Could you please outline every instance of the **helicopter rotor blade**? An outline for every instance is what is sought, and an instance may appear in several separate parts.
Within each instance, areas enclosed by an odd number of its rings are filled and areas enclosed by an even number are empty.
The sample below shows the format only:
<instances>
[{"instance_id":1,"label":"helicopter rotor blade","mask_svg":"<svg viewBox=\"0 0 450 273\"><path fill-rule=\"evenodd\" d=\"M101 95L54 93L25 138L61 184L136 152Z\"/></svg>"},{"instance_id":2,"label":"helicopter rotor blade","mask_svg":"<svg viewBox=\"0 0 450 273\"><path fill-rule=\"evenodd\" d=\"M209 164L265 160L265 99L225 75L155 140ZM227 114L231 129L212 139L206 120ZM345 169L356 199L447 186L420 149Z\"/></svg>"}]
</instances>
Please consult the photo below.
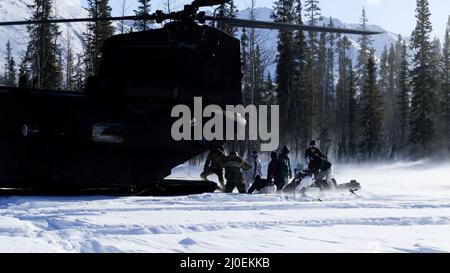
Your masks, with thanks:
<instances>
[{"instance_id":1,"label":"helicopter rotor blade","mask_svg":"<svg viewBox=\"0 0 450 273\"><path fill-rule=\"evenodd\" d=\"M384 32L373 31L369 31L354 29L335 28L315 26L299 25L273 22L257 21L250 20L244 19L226 18L207 16L204 18L208 21L216 21L225 23L232 26L239 27L266 29L292 31L300 30L303 31L335 33L349 34L368 35L374 35L381 34Z\"/></svg>"},{"instance_id":2,"label":"helicopter rotor blade","mask_svg":"<svg viewBox=\"0 0 450 273\"><path fill-rule=\"evenodd\" d=\"M229 0L194 0L196 1L192 2L191 6L198 8L203 7L219 5L225 4L231 1Z\"/></svg>"},{"instance_id":3,"label":"helicopter rotor blade","mask_svg":"<svg viewBox=\"0 0 450 273\"><path fill-rule=\"evenodd\" d=\"M153 20L157 19L157 15L150 15L146 16L135 16L113 17L90 18L80 18L62 19L40 20L15 21L0 22L0 26L16 26L23 25L44 24L51 24L68 23L91 22L115 21L126 21L131 20L129 21L138 20Z\"/></svg>"},{"instance_id":4,"label":"helicopter rotor blade","mask_svg":"<svg viewBox=\"0 0 450 273\"><path fill-rule=\"evenodd\" d=\"M204 16L202 20L222 22L237 27L255 28L290 31L302 30L302 31L325 32L348 34L371 35L381 34L384 32L358 30L358 29L331 28L329 27L311 26L282 23L249 20L245 19L225 18L209 16ZM94 18L78 18L62 19L40 20L12 21L4 22L0 22L0 26L15 26L22 25L45 24L73 23L88 22L120 21L127 21L146 20L150 21L155 20L160 22L169 19L177 19L177 14L165 14L161 12L149 15L141 16L108 17ZM213 0L215 4L220 1L227 2L227 0Z\"/></svg>"}]
</instances>

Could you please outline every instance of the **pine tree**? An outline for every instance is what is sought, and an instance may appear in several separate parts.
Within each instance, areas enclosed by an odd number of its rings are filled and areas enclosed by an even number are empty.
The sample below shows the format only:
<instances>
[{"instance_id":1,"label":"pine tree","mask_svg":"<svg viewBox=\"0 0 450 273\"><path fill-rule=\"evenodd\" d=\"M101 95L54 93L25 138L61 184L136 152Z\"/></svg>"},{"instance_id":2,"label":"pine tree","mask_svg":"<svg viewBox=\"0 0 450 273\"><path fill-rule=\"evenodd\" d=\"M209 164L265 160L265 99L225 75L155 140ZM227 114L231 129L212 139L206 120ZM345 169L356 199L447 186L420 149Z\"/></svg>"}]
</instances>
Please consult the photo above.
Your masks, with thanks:
<instances>
[{"instance_id":1,"label":"pine tree","mask_svg":"<svg viewBox=\"0 0 450 273\"><path fill-rule=\"evenodd\" d=\"M234 0L233 0L221 5L216 9L216 13L217 17L228 18L235 18L237 15L238 10L237 9L236 5L234 4ZM236 36L237 28L223 22L216 22L214 26L233 36Z\"/></svg>"},{"instance_id":2,"label":"pine tree","mask_svg":"<svg viewBox=\"0 0 450 273\"><path fill-rule=\"evenodd\" d=\"M381 97L379 93L376 78L376 66L374 58L374 53L372 50L367 65L367 78L361 96L361 124L362 134L360 146L362 157L370 160L375 158L378 154L381 138L382 114L382 104Z\"/></svg>"},{"instance_id":3,"label":"pine tree","mask_svg":"<svg viewBox=\"0 0 450 273\"><path fill-rule=\"evenodd\" d=\"M26 56L31 68L32 86L38 88L51 89L55 89L59 87L62 79L62 75L59 64L60 49L57 43L57 40L60 34L57 25L53 24L37 24L28 26L29 40ZM32 16L31 20L47 20L52 19L52 0L34 0L33 4L29 6L29 7L32 12Z\"/></svg>"},{"instance_id":4,"label":"pine tree","mask_svg":"<svg viewBox=\"0 0 450 273\"><path fill-rule=\"evenodd\" d=\"M412 95L410 129L410 141L416 148L414 152L416 156L430 153L432 144L435 138L435 123L433 111L436 105L434 91L436 87L435 78L433 74L433 48L430 36L432 29L432 25L430 19L431 13L430 13L428 0L417 0L416 16L417 20L417 24L415 29L412 34L411 41L411 48L416 52L413 61L413 69L411 73L412 81Z\"/></svg>"},{"instance_id":5,"label":"pine tree","mask_svg":"<svg viewBox=\"0 0 450 273\"><path fill-rule=\"evenodd\" d=\"M303 31L297 31L294 35L294 50L293 63L294 67L293 76L293 91L291 95L292 106L289 115L292 121L291 132L296 151L297 152L306 148L307 141L311 138L312 123L310 117L313 108L311 104L313 94L310 85L310 80L307 75L308 66L306 60L308 57L308 52L305 35ZM299 25L303 25L303 19L302 14L303 12L301 0L295 0L294 9L295 17L294 22Z\"/></svg>"},{"instance_id":6,"label":"pine tree","mask_svg":"<svg viewBox=\"0 0 450 273\"><path fill-rule=\"evenodd\" d=\"M62 90L65 88L64 75L65 66L64 65L64 59L62 50L59 50L57 53L57 58L56 65L57 71L60 71L60 75L55 83L55 88L58 90Z\"/></svg>"},{"instance_id":7,"label":"pine tree","mask_svg":"<svg viewBox=\"0 0 450 273\"><path fill-rule=\"evenodd\" d=\"M243 100L245 105L250 104L251 102L251 78L249 57L248 43L248 39L247 30L243 27L240 41L241 39L241 48L242 74L243 75L242 80Z\"/></svg>"},{"instance_id":8,"label":"pine tree","mask_svg":"<svg viewBox=\"0 0 450 273\"><path fill-rule=\"evenodd\" d=\"M74 87L75 82L74 77L75 70L74 63L74 56L72 46L72 39L70 33L68 33L67 38L67 42L66 63L66 70L65 68L66 79L65 86L66 90L74 90L75 85Z\"/></svg>"},{"instance_id":9,"label":"pine tree","mask_svg":"<svg viewBox=\"0 0 450 273\"><path fill-rule=\"evenodd\" d=\"M437 38L435 38L432 43L432 64L433 74L435 77L435 82L437 83L441 80L440 75L441 77L441 69L442 53L442 49L440 40ZM440 87L441 86L437 85L435 90L439 92Z\"/></svg>"},{"instance_id":10,"label":"pine tree","mask_svg":"<svg viewBox=\"0 0 450 273\"><path fill-rule=\"evenodd\" d=\"M398 100L399 122L399 151L403 154L406 152L407 144L408 127L410 111L410 95L409 71L409 67L406 42L402 40L400 36L398 44L399 42L399 54L400 58L397 78L398 92L397 102Z\"/></svg>"},{"instance_id":11,"label":"pine tree","mask_svg":"<svg viewBox=\"0 0 450 273\"><path fill-rule=\"evenodd\" d=\"M318 41L316 32L310 31L308 34L308 41L309 51L307 55L308 58L306 60L310 63L306 66L309 68L307 77L311 80L309 84L312 91L312 99L311 103L313 108L310 114L311 123L312 125L309 133L311 137L314 133L312 129L316 127L315 121L317 121L317 115L319 114L317 110L317 104L321 102L320 93L320 82L323 78L319 75L316 75L316 71L318 64ZM308 25L312 26L316 25L320 18L321 12L318 0L305 0L305 16L307 20Z\"/></svg>"},{"instance_id":12,"label":"pine tree","mask_svg":"<svg viewBox=\"0 0 450 273\"><path fill-rule=\"evenodd\" d=\"M84 35L86 44L86 68L89 75L96 74L99 67L101 56L101 49L105 41L114 34L114 28L111 21L103 21L99 22L92 22L88 24L87 31ZM88 0L88 10L90 18L102 18L111 17L111 8L108 0Z\"/></svg>"},{"instance_id":13,"label":"pine tree","mask_svg":"<svg viewBox=\"0 0 450 273\"><path fill-rule=\"evenodd\" d=\"M137 9L137 10L134 11L136 16L146 16L150 14L151 8L150 0L138 0L139 5ZM139 20L134 23L134 28L138 31L144 31L150 29L150 26L151 22L145 19L141 20Z\"/></svg>"},{"instance_id":14,"label":"pine tree","mask_svg":"<svg viewBox=\"0 0 450 273\"><path fill-rule=\"evenodd\" d=\"M327 37L327 59L326 63L325 86L325 106L326 108L324 114L326 118L326 123L325 125L329 132L324 132L321 141L321 147L325 153L328 153L333 143L333 137L336 131L336 119L335 98L336 94L335 83L335 78L334 74L335 72L335 41L336 37L334 33L329 33ZM329 27L333 28L334 26L332 19L330 18L328 26Z\"/></svg>"},{"instance_id":15,"label":"pine tree","mask_svg":"<svg viewBox=\"0 0 450 273\"><path fill-rule=\"evenodd\" d=\"M254 30L256 29L252 28L246 34L246 43L245 47L242 43L242 50L245 51L246 57L246 62L245 64L246 70L243 74L247 74L249 97L249 103L259 105L261 98L261 90L264 80L264 74L265 66L263 58L264 52L262 52L262 40L259 34ZM249 20L257 20L256 7L256 1L252 0L251 5L249 9Z\"/></svg>"},{"instance_id":16,"label":"pine tree","mask_svg":"<svg viewBox=\"0 0 450 273\"><path fill-rule=\"evenodd\" d=\"M381 55L380 62L379 67L380 65L379 73L379 77L378 84L380 92L384 98L385 96L386 98L386 93L388 92L389 84L388 58L389 52L387 45L386 45L383 50ZM366 81L364 81L363 85L360 87L364 87ZM366 65L366 70L367 68L367 63Z\"/></svg>"},{"instance_id":17,"label":"pine tree","mask_svg":"<svg viewBox=\"0 0 450 273\"><path fill-rule=\"evenodd\" d=\"M269 71L266 78L264 82L264 88L262 94L262 104L269 105L278 105L277 95L270 71Z\"/></svg>"},{"instance_id":18,"label":"pine tree","mask_svg":"<svg viewBox=\"0 0 450 273\"><path fill-rule=\"evenodd\" d=\"M335 63L334 65L335 59L335 43L336 37L334 33L329 33L328 36L328 43L327 48L328 46L327 55L327 61L326 84L326 88L327 104L330 110L330 112L333 112L333 99L335 95L335 83L334 76L335 70L334 72ZM331 20L331 17L329 22L328 27L333 28L334 26L332 19Z\"/></svg>"},{"instance_id":19,"label":"pine tree","mask_svg":"<svg viewBox=\"0 0 450 273\"><path fill-rule=\"evenodd\" d=\"M383 99L383 136L385 137L384 142L385 154L387 158L391 159L395 157L398 151L399 141L399 135L400 135L398 122L399 118L398 114L398 104L397 100L398 96L397 84L398 78L397 80L398 63L397 52L394 44L391 44L389 51L386 52L386 63L384 67L384 71L380 74L384 77L380 79L380 86L384 86L384 89L382 93Z\"/></svg>"},{"instance_id":20,"label":"pine tree","mask_svg":"<svg viewBox=\"0 0 450 273\"><path fill-rule=\"evenodd\" d=\"M262 97L261 92L262 92L264 85L264 80L265 66L263 62L262 51L259 45L256 45L254 67L254 79L253 77L254 83L255 92L254 95L254 104L259 105L263 102L261 101Z\"/></svg>"},{"instance_id":21,"label":"pine tree","mask_svg":"<svg viewBox=\"0 0 450 273\"><path fill-rule=\"evenodd\" d=\"M319 6L319 1L317 0L305 0L305 15L308 20L307 23L308 25L313 26L317 23L321 14L321 10Z\"/></svg>"},{"instance_id":22,"label":"pine tree","mask_svg":"<svg viewBox=\"0 0 450 273\"><path fill-rule=\"evenodd\" d=\"M77 60L76 64L74 68L73 83L73 89L77 91L81 91L84 90L85 86L85 81L86 73L84 65L84 62L81 54L77 54Z\"/></svg>"},{"instance_id":23,"label":"pine tree","mask_svg":"<svg viewBox=\"0 0 450 273\"><path fill-rule=\"evenodd\" d=\"M321 145L329 141L328 118L327 111L328 107L327 102L328 102L327 93L327 53L327 36L325 33L321 33L319 39L318 55L318 59L315 72L317 76L317 90L316 95L317 97L315 110L316 108L317 117L316 121L318 125L317 127L319 134L319 140L321 141Z\"/></svg>"},{"instance_id":24,"label":"pine tree","mask_svg":"<svg viewBox=\"0 0 450 273\"><path fill-rule=\"evenodd\" d=\"M19 76L18 87L21 88L27 88L31 87L30 77L31 73L29 66L28 59L29 59L26 53L25 54L21 59L21 62L19 66Z\"/></svg>"},{"instance_id":25,"label":"pine tree","mask_svg":"<svg viewBox=\"0 0 450 273\"><path fill-rule=\"evenodd\" d=\"M367 77L367 73L366 69L367 65L367 60L369 59L370 51L373 42L370 35L359 35L358 41L360 48L357 59L357 63L356 67L357 71L358 86L363 87ZM368 30L368 19L365 8L363 6L360 26L360 29L365 31Z\"/></svg>"},{"instance_id":26,"label":"pine tree","mask_svg":"<svg viewBox=\"0 0 450 273\"><path fill-rule=\"evenodd\" d=\"M291 112L292 102L292 97L294 90L294 49L295 51L293 33L289 31L284 31L280 30L278 36L277 48L278 52L276 60L277 61L276 68L276 76L278 100L280 105L280 117L281 141L287 144L289 132L292 127L289 117ZM295 6L293 0L277 0L274 9L272 16L275 22L284 23L295 23Z\"/></svg>"},{"instance_id":27,"label":"pine tree","mask_svg":"<svg viewBox=\"0 0 450 273\"><path fill-rule=\"evenodd\" d=\"M441 100L440 106L441 110L441 119L443 124L442 128L444 129L442 135L443 135L444 145L446 145L447 151L450 151L450 16L449 16L446 30L444 40L441 65L442 69Z\"/></svg>"},{"instance_id":28,"label":"pine tree","mask_svg":"<svg viewBox=\"0 0 450 273\"><path fill-rule=\"evenodd\" d=\"M348 89L347 100L348 98L348 110L347 114L348 116L347 120L346 129L348 136L348 158L352 160L356 159L358 143L357 142L357 135L358 131L357 130L358 126L357 121L357 112L358 108L357 95L357 84L353 69L350 62L348 81L347 87Z\"/></svg>"},{"instance_id":29,"label":"pine tree","mask_svg":"<svg viewBox=\"0 0 450 273\"><path fill-rule=\"evenodd\" d=\"M16 75L17 71L16 70L16 66L14 58L12 54L12 50L10 41L9 40L6 44L6 50L5 65L5 69L4 82L6 86L15 86L16 84Z\"/></svg>"},{"instance_id":30,"label":"pine tree","mask_svg":"<svg viewBox=\"0 0 450 273\"><path fill-rule=\"evenodd\" d=\"M350 56L351 43L347 37L338 36L338 39L336 47L336 52L338 53L339 71L339 76L336 88L335 108L336 124L335 126L336 130L336 153L339 160L345 160L349 158L349 142L348 123L349 125L348 117L350 116L349 111L349 103L348 92L350 89L348 86L350 73L352 69L352 64Z\"/></svg>"}]
</instances>

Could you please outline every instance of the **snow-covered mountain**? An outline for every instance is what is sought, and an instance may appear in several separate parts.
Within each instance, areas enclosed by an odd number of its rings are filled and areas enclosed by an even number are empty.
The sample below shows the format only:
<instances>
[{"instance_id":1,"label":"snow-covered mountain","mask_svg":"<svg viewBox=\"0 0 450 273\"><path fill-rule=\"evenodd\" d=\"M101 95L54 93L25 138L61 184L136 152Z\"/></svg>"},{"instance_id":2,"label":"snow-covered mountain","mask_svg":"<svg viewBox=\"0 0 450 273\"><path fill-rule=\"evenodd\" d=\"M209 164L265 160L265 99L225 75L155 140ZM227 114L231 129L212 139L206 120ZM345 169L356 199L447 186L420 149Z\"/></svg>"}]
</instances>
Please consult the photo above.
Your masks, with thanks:
<instances>
[{"instance_id":1,"label":"snow-covered mountain","mask_svg":"<svg viewBox=\"0 0 450 273\"><path fill-rule=\"evenodd\" d=\"M5 44L10 40L16 61L17 63L23 55L27 45L28 35L26 30L26 26L10 26L6 27L0 27L0 70L3 70L5 48ZM12 21L25 20L31 18L31 13L28 5L32 3L32 0L0 0L0 21ZM82 23L69 23L67 24L61 24L60 27L61 36L59 41L63 49L66 48L68 36L70 37L72 46L75 52L82 52L82 35L86 28L86 25ZM85 9L82 8L80 0L57 0L59 1L54 1L56 17L61 18L87 17L87 13Z\"/></svg>"},{"instance_id":2,"label":"snow-covered mountain","mask_svg":"<svg viewBox=\"0 0 450 273\"><path fill-rule=\"evenodd\" d=\"M28 36L25 26L13 26L9 27L0 27L0 71L2 70L4 62L5 44L9 39L11 42L16 62L20 60L23 55L26 48ZM30 9L26 6L31 4L32 0L0 0L0 21L5 21L24 20L30 18ZM64 50L67 45L67 39L71 36L73 50L77 53L82 53L83 41L82 36L86 29L86 23L68 23L60 25L61 36L60 43ZM87 17L87 12L81 5L81 0L59 0L54 2L56 13L56 17L61 18ZM264 39L264 46L270 56L269 61L269 69L273 76L275 68L274 60L276 55L277 31L263 30L256 30L263 41ZM385 46L397 41L398 35L387 31L375 25L370 25L369 30L385 31L385 34L373 36L373 45L379 58L382 51ZM256 8L257 20L271 21L272 8ZM358 36L354 35L349 36L353 46L352 52L352 56L355 60L359 49ZM358 24L348 24L333 18L333 22L336 27L347 28L358 28ZM249 9L239 11L238 18L249 18ZM319 22L319 25L328 24L329 20L327 17L323 17L323 21Z\"/></svg>"},{"instance_id":3,"label":"snow-covered mountain","mask_svg":"<svg viewBox=\"0 0 450 273\"><path fill-rule=\"evenodd\" d=\"M389 46L393 43L397 42L399 35L388 31L376 25L368 25L368 30L384 32L383 34L373 36L373 42L372 46L376 49L376 57L380 58L383 50L385 46ZM268 52L269 57L271 57L271 64L269 65L269 69L274 76L275 67L274 60L276 55L277 41L277 31L265 30L257 30L257 34L263 42L265 48ZM266 21L272 21L271 16L273 10L269 8L256 8L255 12L257 20ZM358 35L347 35L352 43L351 55L354 63L356 63L356 60L360 46L358 42ZM335 27L340 28L347 28L356 29L360 28L359 23L345 23L338 19L332 17L332 21ZM248 19L250 10L246 9L239 12L238 18L244 19ZM328 25L330 18L325 16L324 15L317 24L319 26ZM408 37L403 37L403 39L408 39Z\"/></svg>"}]
</instances>

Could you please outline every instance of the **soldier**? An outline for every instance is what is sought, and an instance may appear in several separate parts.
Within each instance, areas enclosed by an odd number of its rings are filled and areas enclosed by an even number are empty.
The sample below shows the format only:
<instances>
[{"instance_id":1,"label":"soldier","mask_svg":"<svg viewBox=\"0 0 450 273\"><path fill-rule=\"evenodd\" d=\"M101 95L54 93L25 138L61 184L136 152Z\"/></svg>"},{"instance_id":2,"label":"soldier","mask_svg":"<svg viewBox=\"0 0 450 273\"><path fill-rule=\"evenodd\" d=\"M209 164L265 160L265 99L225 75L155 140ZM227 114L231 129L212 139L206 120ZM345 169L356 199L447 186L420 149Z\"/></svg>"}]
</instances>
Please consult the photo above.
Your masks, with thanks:
<instances>
[{"instance_id":1,"label":"soldier","mask_svg":"<svg viewBox=\"0 0 450 273\"><path fill-rule=\"evenodd\" d=\"M281 178L280 180L275 182L279 191L281 191L288 183L289 185L289 179L293 178L292 177L292 171L291 169L289 156L288 156L290 152L288 148L288 147L285 146L282 151L278 158L281 170Z\"/></svg>"},{"instance_id":2,"label":"soldier","mask_svg":"<svg viewBox=\"0 0 450 273\"><path fill-rule=\"evenodd\" d=\"M317 183L319 183L325 179L327 185L329 189L335 189L335 185L332 181L332 164L328 160L327 156L323 154L317 146L314 140L310 142L309 148L305 152L305 158L308 163L308 168L310 172L314 174L314 177Z\"/></svg>"},{"instance_id":3,"label":"soldier","mask_svg":"<svg viewBox=\"0 0 450 273\"><path fill-rule=\"evenodd\" d=\"M224 161L225 173L225 177L227 181L225 188L225 193L232 193L237 186L239 193L246 193L243 174L242 175L241 169L247 171L251 169L251 165L242 158L235 152L234 152L229 155L231 156L226 157Z\"/></svg>"},{"instance_id":4,"label":"soldier","mask_svg":"<svg viewBox=\"0 0 450 273\"><path fill-rule=\"evenodd\" d=\"M248 190L254 182L256 177L258 176L262 177L262 165L257 151L254 151L248 156L247 161L252 167L250 170L244 172L244 174L246 190Z\"/></svg>"},{"instance_id":5,"label":"soldier","mask_svg":"<svg viewBox=\"0 0 450 273\"><path fill-rule=\"evenodd\" d=\"M223 174L223 162L226 157L226 154L224 153L224 149L223 147L219 147L219 148L211 150L208 155L206 162L205 161L204 169L200 176L204 180L208 180L208 176L213 175L213 174L217 175L219 182L223 190L225 186Z\"/></svg>"}]
</instances>

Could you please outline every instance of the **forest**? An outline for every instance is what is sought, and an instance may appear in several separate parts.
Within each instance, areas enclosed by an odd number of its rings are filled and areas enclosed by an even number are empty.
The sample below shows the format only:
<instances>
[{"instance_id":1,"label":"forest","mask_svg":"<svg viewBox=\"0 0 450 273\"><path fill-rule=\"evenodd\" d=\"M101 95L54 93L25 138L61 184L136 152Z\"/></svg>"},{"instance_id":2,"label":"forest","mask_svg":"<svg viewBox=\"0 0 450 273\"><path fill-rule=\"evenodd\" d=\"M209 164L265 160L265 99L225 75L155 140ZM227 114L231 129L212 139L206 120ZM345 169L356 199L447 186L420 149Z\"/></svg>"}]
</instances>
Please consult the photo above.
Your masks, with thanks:
<instances>
[{"instance_id":1,"label":"forest","mask_svg":"<svg viewBox=\"0 0 450 273\"><path fill-rule=\"evenodd\" d=\"M381 58L376 58L371 36L361 35L358 40L360 47L356 62L352 61L350 54L351 41L347 36L331 33L278 31L275 76L269 72L269 54L262 45L264 39L255 29L239 29L220 23L214 25L241 40L243 104L266 105L280 105L280 132L281 146L288 145L295 155L301 156L311 139L316 139L323 151L336 161L341 162L405 159L418 159L428 157L448 157L450 153L450 16L443 41L432 37L431 13L428 0L417 0L416 15L416 27L409 38L399 36L398 41L385 48ZM83 90L87 78L96 73L101 57L101 47L104 41L113 35L124 31L116 28L112 22L89 22L84 37L84 51L78 54L73 51L69 41L64 52L57 39L62 35L70 35L61 32L56 24L33 25L27 28L29 39L27 49L19 61L12 54L10 41L6 41L5 67L1 68L0 84L8 86L23 86L36 88L70 90ZM311 25L317 25L322 17L319 0L279 0L274 3L272 18L275 22ZM47 20L55 17L51 0L34 0L34 4L29 6L32 20ZM110 17L112 10L108 0L89 0L86 8L91 18ZM230 143L230 148L244 154L248 151L258 150L260 143L246 141ZM216 15L224 17L236 17L238 10L232 1L217 8ZM150 0L139 0L135 15L149 14L152 10ZM137 21L129 31L144 31L155 27L151 21ZM359 29L367 30L369 19L363 7ZM249 19L256 20L255 0L251 0ZM330 19L328 26L332 27L334 22Z\"/></svg>"}]
</instances>

